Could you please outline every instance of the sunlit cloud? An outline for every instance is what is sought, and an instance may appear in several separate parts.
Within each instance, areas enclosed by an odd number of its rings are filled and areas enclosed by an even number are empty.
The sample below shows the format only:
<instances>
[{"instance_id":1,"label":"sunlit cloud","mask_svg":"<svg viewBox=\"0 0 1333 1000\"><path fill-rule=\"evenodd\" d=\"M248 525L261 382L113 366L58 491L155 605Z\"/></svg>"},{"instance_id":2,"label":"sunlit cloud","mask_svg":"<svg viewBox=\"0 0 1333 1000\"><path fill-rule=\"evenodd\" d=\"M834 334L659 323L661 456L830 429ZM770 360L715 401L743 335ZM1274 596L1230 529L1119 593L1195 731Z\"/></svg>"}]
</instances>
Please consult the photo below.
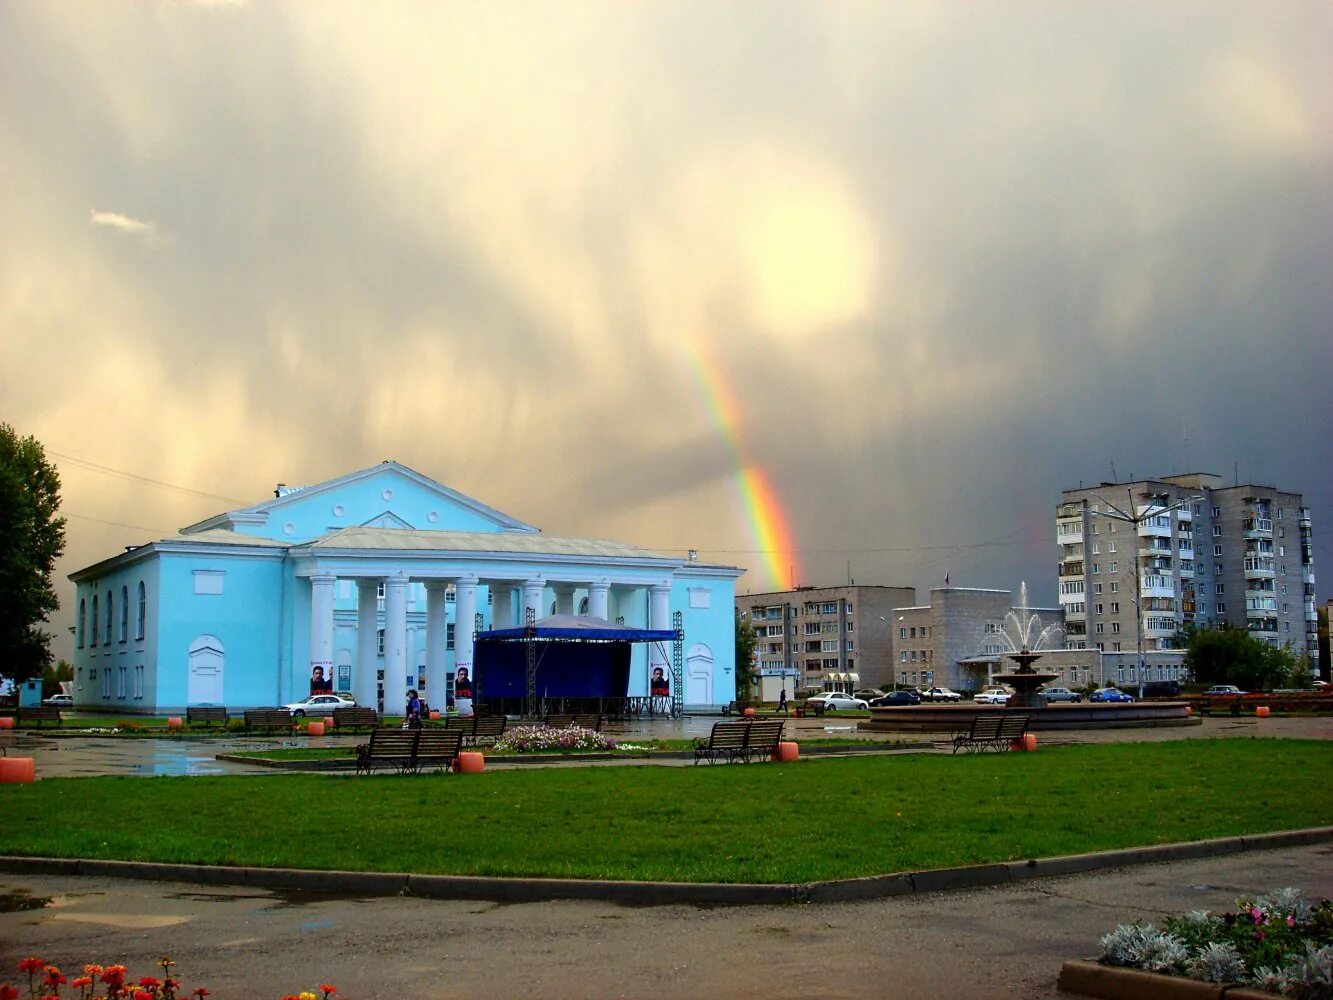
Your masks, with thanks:
<instances>
[{"instance_id":1,"label":"sunlit cloud","mask_svg":"<svg viewBox=\"0 0 1333 1000\"><path fill-rule=\"evenodd\" d=\"M120 213L92 210L90 214L90 220L93 225L107 227L129 235L140 236L151 239L157 236L157 227L153 222L140 220Z\"/></svg>"}]
</instances>

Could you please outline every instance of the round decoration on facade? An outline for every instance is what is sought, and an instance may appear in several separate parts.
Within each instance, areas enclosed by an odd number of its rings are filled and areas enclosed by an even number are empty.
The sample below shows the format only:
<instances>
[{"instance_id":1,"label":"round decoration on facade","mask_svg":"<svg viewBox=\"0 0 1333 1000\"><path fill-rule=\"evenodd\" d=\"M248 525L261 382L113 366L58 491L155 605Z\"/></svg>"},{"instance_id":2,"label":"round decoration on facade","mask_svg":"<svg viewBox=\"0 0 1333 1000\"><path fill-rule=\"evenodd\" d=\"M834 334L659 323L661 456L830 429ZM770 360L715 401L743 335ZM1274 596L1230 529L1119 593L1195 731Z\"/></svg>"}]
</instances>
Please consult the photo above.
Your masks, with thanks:
<instances>
[{"instance_id":1,"label":"round decoration on facade","mask_svg":"<svg viewBox=\"0 0 1333 1000\"><path fill-rule=\"evenodd\" d=\"M430 511L428 514L428 520L432 523L437 523L439 520L439 515L438 511Z\"/></svg>"},{"instance_id":2,"label":"round decoration on facade","mask_svg":"<svg viewBox=\"0 0 1333 1000\"><path fill-rule=\"evenodd\" d=\"M286 522L283 527L284 534L289 535L293 534L295 530L295 524L292 522Z\"/></svg>"},{"instance_id":3,"label":"round decoration on facade","mask_svg":"<svg viewBox=\"0 0 1333 1000\"><path fill-rule=\"evenodd\" d=\"M341 504L335 504L332 509L333 515L340 517L344 516L345 512L345 507Z\"/></svg>"},{"instance_id":4,"label":"round decoration on facade","mask_svg":"<svg viewBox=\"0 0 1333 1000\"><path fill-rule=\"evenodd\" d=\"M394 494L392 489L387 488L383 490L381 495L384 500L388 501L393 499Z\"/></svg>"}]
</instances>

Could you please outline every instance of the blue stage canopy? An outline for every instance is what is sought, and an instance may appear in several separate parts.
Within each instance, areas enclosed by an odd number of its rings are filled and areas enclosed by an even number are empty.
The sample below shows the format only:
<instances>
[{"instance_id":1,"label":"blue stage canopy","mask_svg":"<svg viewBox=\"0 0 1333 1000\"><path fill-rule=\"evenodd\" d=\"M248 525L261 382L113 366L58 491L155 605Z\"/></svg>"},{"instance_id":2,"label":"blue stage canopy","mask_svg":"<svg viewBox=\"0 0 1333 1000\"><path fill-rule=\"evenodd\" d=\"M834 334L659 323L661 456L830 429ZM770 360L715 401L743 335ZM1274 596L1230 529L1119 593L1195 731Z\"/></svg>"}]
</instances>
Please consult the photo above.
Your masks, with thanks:
<instances>
[{"instance_id":1,"label":"blue stage canopy","mask_svg":"<svg viewBox=\"0 0 1333 1000\"><path fill-rule=\"evenodd\" d=\"M498 641L559 640L622 642L674 642L677 636L674 630L657 630L620 625L603 619L585 616L563 615L551 615L526 626L519 626L482 632L476 636L479 641L491 640Z\"/></svg>"}]
</instances>

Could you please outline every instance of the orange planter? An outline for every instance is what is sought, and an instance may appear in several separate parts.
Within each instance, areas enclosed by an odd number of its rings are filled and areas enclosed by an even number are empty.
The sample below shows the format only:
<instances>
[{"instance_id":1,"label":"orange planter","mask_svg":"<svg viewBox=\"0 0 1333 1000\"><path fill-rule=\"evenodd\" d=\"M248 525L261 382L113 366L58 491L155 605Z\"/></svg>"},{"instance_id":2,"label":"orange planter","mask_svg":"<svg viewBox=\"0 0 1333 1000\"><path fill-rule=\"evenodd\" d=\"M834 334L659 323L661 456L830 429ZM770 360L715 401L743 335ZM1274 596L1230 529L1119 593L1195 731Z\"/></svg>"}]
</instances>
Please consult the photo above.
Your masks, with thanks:
<instances>
[{"instance_id":1,"label":"orange planter","mask_svg":"<svg viewBox=\"0 0 1333 1000\"><path fill-rule=\"evenodd\" d=\"M183 721L181 717L169 717L167 720L167 728L170 730L180 730L183 725Z\"/></svg>"},{"instance_id":2,"label":"orange planter","mask_svg":"<svg viewBox=\"0 0 1333 1000\"><path fill-rule=\"evenodd\" d=\"M0 757L0 784L7 783L29 783L35 781L35 759L28 757Z\"/></svg>"},{"instance_id":3,"label":"orange planter","mask_svg":"<svg viewBox=\"0 0 1333 1000\"><path fill-rule=\"evenodd\" d=\"M429 713L429 718L432 720L436 720L440 718L440 712L437 710L431 710Z\"/></svg>"},{"instance_id":4,"label":"orange planter","mask_svg":"<svg viewBox=\"0 0 1333 1000\"><path fill-rule=\"evenodd\" d=\"M1037 739L1034 733L1026 733L1022 738L1014 740L1011 744L1011 749L1017 751L1022 751L1031 752L1036 750L1037 744Z\"/></svg>"},{"instance_id":5,"label":"orange planter","mask_svg":"<svg viewBox=\"0 0 1333 1000\"><path fill-rule=\"evenodd\" d=\"M1261 705L1256 707L1255 714L1257 717L1264 718L1270 716L1270 707L1266 705Z\"/></svg>"},{"instance_id":6,"label":"orange planter","mask_svg":"<svg viewBox=\"0 0 1333 1000\"><path fill-rule=\"evenodd\" d=\"M1185 714L1188 718L1193 715L1193 707L1189 705L1186 705L1185 710Z\"/></svg>"},{"instance_id":7,"label":"orange planter","mask_svg":"<svg viewBox=\"0 0 1333 1000\"><path fill-rule=\"evenodd\" d=\"M311 721L307 727L307 735L312 736L321 736L325 735L325 723L322 721Z\"/></svg>"},{"instance_id":8,"label":"orange planter","mask_svg":"<svg viewBox=\"0 0 1333 1000\"><path fill-rule=\"evenodd\" d=\"M335 723L333 718L330 716L322 720L326 730L331 730L335 728Z\"/></svg>"},{"instance_id":9,"label":"orange planter","mask_svg":"<svg viewBox=\"0 0 1333 1000\"><path fill-rule=\"evenodd\" d=\"M790 761L796 761L799 757L799 743L792 741L783 741L778 744L776 752L771 757L772 760L785 762Z\"/></svg>"},{"instance_id":10,"label":"orange planter","mask_svg":"<svg viewBox=\"0 0 1333 1000\"><path fill-rule=\"evenodd\" d=\"M751 717L755 715L755 709L752 707L746 707L743 711L743 715L747 717Z\"/></svg>"},{"instance_id":11,"label":"orange planter","mask_svg":"<svg viewBox=\"0 0 1333 1000\"><path fill-rule=\"evenodd\" d=\"M15 726L15 719L10 716L0 717L0 730L12 730Z\"/></svg>"},{"instance_id":12,"label":"orange planter","mask_svg":"<svg viewBox=\"0 0 1333 1000\"><path fill-rule=\"evenodd\" d=\"M482 752L464 751L459 754L454 766L454 770L459 773L481 773L484 769L484 756Z\"/></svg>"}]
</instances>

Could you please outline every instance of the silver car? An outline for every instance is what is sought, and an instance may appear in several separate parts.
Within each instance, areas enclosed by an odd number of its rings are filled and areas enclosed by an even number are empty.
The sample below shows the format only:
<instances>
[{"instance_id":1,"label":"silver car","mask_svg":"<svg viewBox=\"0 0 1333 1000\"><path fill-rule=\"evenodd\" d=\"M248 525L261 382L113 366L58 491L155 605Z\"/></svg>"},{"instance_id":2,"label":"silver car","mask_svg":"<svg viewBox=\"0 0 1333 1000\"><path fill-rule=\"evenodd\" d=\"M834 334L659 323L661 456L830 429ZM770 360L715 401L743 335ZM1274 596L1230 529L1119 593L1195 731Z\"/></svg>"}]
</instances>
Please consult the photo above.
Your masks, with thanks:
<instances>
[{"instance_id":1,"label":"silver car","mask_svg":"<svg viewBox=\"0 0 1333 1000\"><path fill-rule=\"evenodd\" d=\"M296 703L288 704L284 706L295 719L308 716L315 717L327 717L332 716L334 710L338 708L355 707L355 702L349 698L334 694L318 694Z\"/></svg>"}]
</instances>

